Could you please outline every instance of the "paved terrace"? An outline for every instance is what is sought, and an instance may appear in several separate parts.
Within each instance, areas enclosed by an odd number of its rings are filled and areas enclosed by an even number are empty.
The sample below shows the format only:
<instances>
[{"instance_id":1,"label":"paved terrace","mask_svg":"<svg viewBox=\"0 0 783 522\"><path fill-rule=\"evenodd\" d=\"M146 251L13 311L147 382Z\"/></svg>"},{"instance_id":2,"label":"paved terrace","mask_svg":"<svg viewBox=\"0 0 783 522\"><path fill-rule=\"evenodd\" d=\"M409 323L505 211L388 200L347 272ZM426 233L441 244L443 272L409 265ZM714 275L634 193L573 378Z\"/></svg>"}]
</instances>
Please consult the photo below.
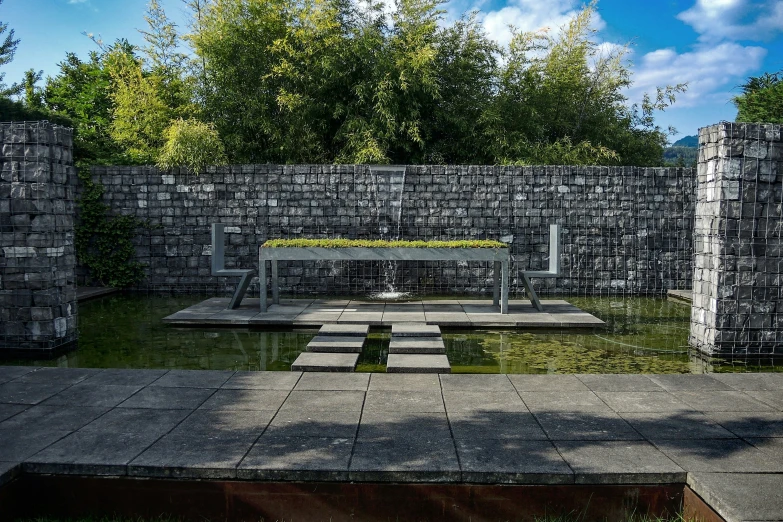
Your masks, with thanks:
<instances>
[{"instance_id":1,"label":"paved terrace","mask_svg":"<svg viewBox=\"0 0 783 522\"><path fill-rule=\"evenodd\" d=\"M492 304L492 300L415 300L402 302L314 299L281 299L279 305L270 305L267 312L261 313L259 299L244 299L238 309L227 309L229 298L211 298L162 319L169 324L198 326L249 325L283 325L316 326L335 323L383 325L405 322L417 322L448 327L471 327L582 328L603 327L605 322L563 300L543 300L544 312L537 311L528 300L509 300L509 314L501 314L498 306Z\"/></svg>"},{"instance_id":2,"label":"paved terrace","mask_svg":"<svg viewBox=\"0 0 783 522\"><path fill-rule=\"evenodd\" d=\"M783 520L783 374L708 375L425 375L153 370L119 370L0 367L0 481L24 473L256 480L446 482L533 484L628 484L687 483L728 520Z\"/></svg>"}]
</instances>

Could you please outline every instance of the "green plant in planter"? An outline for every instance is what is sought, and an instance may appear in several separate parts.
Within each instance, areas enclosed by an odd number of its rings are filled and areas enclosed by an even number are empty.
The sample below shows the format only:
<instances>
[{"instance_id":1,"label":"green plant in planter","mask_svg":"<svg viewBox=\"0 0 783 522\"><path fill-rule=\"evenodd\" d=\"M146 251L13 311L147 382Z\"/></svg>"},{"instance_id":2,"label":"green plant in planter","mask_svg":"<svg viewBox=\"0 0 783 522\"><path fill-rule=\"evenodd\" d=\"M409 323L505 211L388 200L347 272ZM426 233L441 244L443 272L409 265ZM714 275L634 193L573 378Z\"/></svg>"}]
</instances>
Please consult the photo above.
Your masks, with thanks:
<instances>
[{"instance_id":1,"label":"green plant in planter","mask_svg":"<svg viewBox=\"0 0 783 522\"><path fill-rule=\"evenodd\" d=\"M132 286L144 278L143 265L135 260L136 253L132 241L137 228L149 225L133 216L112 216L108 214L109 206L103 203L102 198L105 189L102 184L93 182L87 169L78 173L84 191L78 202L79 212L79 221L75 228L75 250L78 261L90 270L92 277L104 285L120 288Z\"/></svg>"},{"instance_id":2,"label":"green plant in planter","mask_svg":"<svg viewBox=\"0 0 783 522\"><path fill-rule=\"evenodd\" d=\"M415 240L411 241L401 240L355 240L339 239L276 239L267 241L261 246L275 248L347 248L355 247L370 248L508 248L507 244L493 240L479 240L431 241Z\"/></svg>"}]
</instances>

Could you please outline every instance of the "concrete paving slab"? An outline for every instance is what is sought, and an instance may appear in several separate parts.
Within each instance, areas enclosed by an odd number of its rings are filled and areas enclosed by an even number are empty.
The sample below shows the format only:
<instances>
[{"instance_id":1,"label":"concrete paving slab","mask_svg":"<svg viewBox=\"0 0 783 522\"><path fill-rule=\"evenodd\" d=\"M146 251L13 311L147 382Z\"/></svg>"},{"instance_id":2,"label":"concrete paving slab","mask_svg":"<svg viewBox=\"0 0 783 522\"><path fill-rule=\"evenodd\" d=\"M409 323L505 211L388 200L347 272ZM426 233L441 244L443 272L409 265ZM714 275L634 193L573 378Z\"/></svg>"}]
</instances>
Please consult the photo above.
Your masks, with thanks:
<instances>
[{"instance_id":1,"label":"concrete paving slab","mask_svg":"<svg viewBox=\"0 0 783 522\"><path fill-rule=\"evenodd\" d=\"M466 439L470 440L501 439L546 440L547 436L536 419L531 413L522 411L514 412L492 411L449 411L448 416L453 435L455 440Z\"/></svg>"},{"instance_id":2,"label":"concrete paving slab","mask_svg":"<svg viewBox=\"0 0 783 522\"><path fill-rule=\"evenodd\" d=\"M511 392L516 391L506 375L500 374L496 375L480 374L448 374L440 376L441 386L444 391L474 391Z\"/></svg>"},{"instance_id":3,"label":"concrete paving slab","mask_svg":"<svg viewBox=\"0 0 783 522\"><path fill-rule=\"evenodd\" d=\"M447 445L438 440L430 443L405 440L391 440L387 441L356 441L350 467L349 479L358 481L399 482L413 483L418 482L455 482L461 480L461 474L459 464L453 443Z\"/></svg>"},{"instance_id":4,"label":"concrete paving slab","mask_svg":"<svg viewBox=\"0 0 783 522\"><path fill-rule=\"evenodd\" d=\"M128 466L128 474L132 476L210 479L230 479L236 477L236 468L253 444L265 430L275 412L269 411L234 411L200 410L192 414L169 433L165 435L131 462Z\"/></svg>"},{"instance_id":5,"label":"concrete paving slab","mask_svg":"<svg viewBox=\"0 0 783 522\"><path fill-rule=\"evenodd\" d=\"M307 350L311 352L336 353L361 353L363 347L365 343L365 338L360 337L334 336L316 336L307 344Z\"/></svg>"},{"instance_id":6,"label":"concrete paving slab","mask_svg":"<svg viewBox=\"0 0 783 522\"><path fill-rule=\"evenodd\" d=\"M662 387L650 379L647 375L629 374L583 374L575 376L581 381L591 390L595 392L638 392L665 391Z\"/></svg>"},{"instance_id":7,"label":"concrete paving slab","mask_svg":"<svg viewBox=\"0 0 783 522\"><path fill-rule=\"evenodd\" d=\"M0 366L0 384L10 381L27 374L37 370L39 367L19 366Z\"/></svg>"},{"instance_id":8,"label":"concrete paving slab","mask_svg":"<svg viewBox=\"0 0 783 522\"><path fill-rule=\"evenodd\" d=\"M0 462L0 487L7 483L16 478L21 472L21 464L18 462Z\"/></svg>"},{"instance_id":9,"label":"concrete paving slab","mask_svg":"<svg viewBox=\"0 0 783 522\"><path fill-rule=\"evenodd\" d=\"M195 409L202 405L217 390L208 388L183 388L152 386L148 386L123 402L117 407L124 408L176 409Z\"/></svg>"},{"instance_id":10,"label":"concrete paving slab","mask_svg":"<svg viewBox=\"0 0 783 522\"><path fill-rule=\"evenodd\" d=\"M746 441L762 451L769 453L772 458L780 458L783 453L783 439L779 437L770 437L766 438L745 438Z\"/></svg>"},{"instance_id":11,"label":"concrete paving slab","mask_svg":"<svg viewBox=\"0 0 783 522\"><path fill-rule=\"evenodd\" d=\"M340 324L360 324L379 325L383 324L383 312L374 312L370 311L352 312L347 311L342 313L337 321Z\"/></svg>"},{"instance_id":12,"label":"concrete paving slab","mask_svg":"<svg viewBox=\"0 0 783 522\"><path fill-rule=\"evenodd\" d=\"M387 326L402 322L409 323L417 323L426 324L426 317L423 311L417 312L403 312L385 311L382 318L382 324Z\"/></svg>"},{"instance_id":13,"label":"concrete paving slab","mask_svg":"<svg viewBox=\"0 0 783 522\"><path fill-rule=\"evenodd\" d=\"M172 370L154 382L156 386L183 387L219 388L236 372L232 371L209 370Z\"/></svg>"},{"instance_id":14,"label":"concrete paving slab","mask_svg":"<svg viewBox=\"0 0 783 522\"><path fill-rule=\"evenodd\" d=\"M425 319L428 325L439 325L451 327L456 327L461 326L468 327L472 326L472 322L464 312L431 312L427 311L425 314Z\"/></svg>"},{"instance_id":15,"label":"concrete paving slab","mask_svg":"<svg viewBox=\"0 0 783 522\"><path fill-rule=\"evenodd\" d=\"M572 391L588 391L587 386L574 375L508 375L509 379L517 391L522 392Z\"/></svg>"},{"instance_id":16,"label":"concrete paving slab","mask_svg":"<svg viewBox=\"0 0 783 522\"><path fill-rule=\"evenodd\" d=\"M699 439L736 438L736 435L721 426L702 413L698 412L679 411L675 412L624 413L620 414L629 424L646 438L652 441L668 439Z\"/></svg>"},{"instance_id":17,"label":"concrete paving slab","mask_svg":"<svg viewBox=\"0 0 783 522\"><path fill-rule=\"evenodd\" d=\"M157 380L168 372L168 370L142 369L105 369L87 379L82 383L96 385L100 384L109 385L142 386L146 386Z\"/></svg>"},{"instance_id":18,"label":"concrete paving slab","mask_svg":"<svg viewBox=\"0 0 783 522\"><path fill-rule=\"evenodd\" d=\"M550 441L510 439L465 439L455 441L462 470L463 481L483 483L566 484L573 483L574 474Z\"/></svg>"},{"instance_id":19,"label":"concrete paving slab","mask_svg":"<svg viewBox=\"0 0 783 522\"><path fill-rule=\"evenodd\" d=\"M358 337L366 337L369 332L369 325L353 324L331 324L329 325L325 325L320 328L318 332L318 336Z\"/></svg>"},{"instance_id":20,"label":"concrete paving slab","mask_svg":"<svg viewBox=\"0 0 783 522\"><path fill-rule=\"evenodd\" d=\"M110 408L97 407L52 406L36 405L0 423L0 429L16 429L20 430L44 428L48 430L65 431L76 431L107 412Z\"/></svg>"},{"instance_id":21,"label":"concrete paving slab","mask_svg":"<svg viewBox=\"0 0 783 522\"><path fill-rule=\"evenodd\" d=\"M290 392L277 390L233 389L219 389L204 402L199 409L226 410L230 411L237 410L278 410Z\"/></svg>"},{"instance_id":22,"label":"concrete paving slab","mask_svg":"<svg viewBox=\"0 0 783 522\"><path fill-rule=\"evenodd\" d=\"M307 372L302 374L294 390L342 390L367 391L371 374L367 373L345 373L323 372Z\"/></svg>"},{"instance_id":23,"label":"concrete paving slab","mask_svg":"<svg viewBox=\"0 0 783 522\"><path fill-rule=\"evenodd\" d=\"M239 371L230 377L222 386L223 389L245 389L290 391L294 388L302 374L298 372L256 371Z\"/></svg>"},{"instance_id":24,"label":"concrete paving slab","mask_svg":"<svg viewBox=\"0 0 783 522\"><path fill-rule=\"evenodd\" d=\"M413 337L417 338L426 337L441 337L441 329L436 325L401 323L397 323L392 326L392 337Z\"/></svg>"},{"instance_id":25,"label":"concrete paving slab","mask_svg":"<svg viewBox=\"0 0 783 522\"><path fill-rule=\"evenodd\" d=\"M359 354L353 353L329 353L303 352L297 358L291 366L291 371L299 371L306 372L310 371L323 372L353 372L358 361Z\"/></svg>"},{"instance_id":26,"label":"concrete paving slab","mask_svg":"<svg viewBox=\"0 0 783 522\"><path fill-rule=\"evenodd\" d=\"M70 385L57 383L49 384L36 384L17 382L16 380L0 385L0 403L9 404L33 405L41 402L65 389Z\"/></svg>"},{"instance_id":27,"label":"concrete paving slab","mask_svg":"<svg viewBox=\"0 0 783 522\"><path fill-rule=\"evenodd\" d=\"M451 369L447 356L444 354L389 354L387 360L387 373L449 373Z\"/></svg>"},{"instance_id":28,"label":"concrete paving slab","mask_svg":"<svg viewBox=\"0 0 783 522\"><path fill-rule=\"evenodd\" d=\"M361 411L365 396L365 393L361 391L326 391L322 390L314 391L306 391L296 390L292 391L281 407L281 411Z\"/></svg>"},{"instance_id":29,"label":"concrete paving slab","mask_svg":"<svg viewBox=\"0 0 783 522\"><path fill-rule=\"evenodd\" d=\"M392 337L389 344L388 353L391 354L445 354L445 344L441 338L421 337L422 338L410 337Z\"/></svg>"},{"instance_id":30,"label":"concrete paving slab","mask_svg":"<svg viewBox=\"0 0 783 522\"><path fill-rule=\"evenodd\" d=\"M423 301L410 301L400 302L390 301L386 302L384 310L386 312L418 312L423 311Z\"/></svg>"},{"instance_id":31,"label":"concrete paving slab","mask_svg":"<svg viewBox=\"0 0 783 522\"><path fill-rule=\"evenodd\" d=\"M315 307L335 307L333 306L346 307L350 303L350 299L316 299L311 302L310 306Z\"/></svg>"},{"instance_id":32,"label":"concrete paving slab","mask_svg":"<svg viewBox=\"0 0 783 522\"><path fill-rule=\"evenodd\" d=\"M21 412L25 411L28 407L27 405L13 404L0 404L0 422L4 421L16 415Z\"/></svg>"},{"instance_id":33,"label":"concrete paving slab","mask_svg":"<svg viewBox=\"0 0 783 522\"><path fill-rule=\"evenodd\" d=\"M368 390L364 405L364 410L371 412L445 412L443 400L440 390L434 388L430 390L405 391L395 390Z\"/></svg>"},{"instance_id":34,"label":"concrete paving slab","mask_svg":"<svg viewBox=\"0 0 783 522\"><path fill-rule=\"evenodd\" d=\"M568 464L575 471L575 484L666 484L682 482L686 479L686 472L664 454L648 442L644 441L555 441L555 446Z\"/></svg>"},{"instance_id":35,"label":"concrete paving slab","mask_svg":"<svg viewBox=\"0 0 783 522\"><path fill-rule=\"evenodd\" d=\"M595 392L610 408L617 412L675 412L692 411L695 409L672 394L668 392L660 391L662 392Z\"/></svg>"},{"instance_id":36,"label":"concrete paving slab","mask_svg":"<svg viewBox=\"0 0 783 522\"><path fill-rule=\"evenodd\" d=\"M688 474L687 484L727 522L756 521L779 521L783 512L783 496L779 494L783 489L783 475L776 475L752 473L745 474L735 473L705 473L697 472Z\"/></svg>"},{"instance_id":37,"label":"concrete paving slab","mask_svg":"<svg viewBox=\"0 0 783 522\"><path fill-rule=\"evenodd\" d=\"M447 417L443 411L437 412L376 411L363 411L357 440L363 442L374 442L400 440L421 444L433 444L438 443L453 446L451 434Z\"/></svg>"},{"instance_id":38,"label":"concrete paving slab","mask_svg":"<svg viewBox=\"0 0 783 522\"><path fill-rule=\"evenodd\" d=\"M655 440L655 445L672 460L682 467L690 472L713 472L734 473L783 472L783 456L774 457L745 441L740 439L680 439L678 440Z\"/></svg>"},{"instance_id":39,"label":"concrete paving slab","mask_svg":"<svg viewBox=\"0 0 783 522\"><path fill-rule=\"evenodd\" d=\"M443 393L446 409L449 413L456 412L485 412L489 411L502 412L528 412L527 408L516 392L488 391L484 392L472 391L453 391L444 389Z\"/></svg>"},{"instance_id":40,"label":"concrete paving slab","mask_svg":"<svg viewBox=\"0 0 783 522\"><path fill-rule=\"evenodd\" d=\"M712 377L738 391L780 391L783 387L783 373L756 373L758 374L744 373L733 374L729 373L723 373L719 374L713 374Z\"/></svg>"},{"instance_id":41,"label":"concrete paving slab","mask_svg":"<svg viewBox=\"0 0 783 522\"><path fill-rule=\"evenodd\" d=\"M41 368L33 372L27 373L15 379L13 382L17 383L34 384L61 384L70 385L78 383L104 370L99 369L87 368L61 368L48 367Z\"/></svg>"},{"instance_id":42,"label":"concrete paving slab","mask_svg":"<svg viewBox=\"0 0 783 522\"><path fill-rule=\"evenodd\" d=\"M732 391L733 388L709 375L675 374L668 374L666 375L651 375L650 378L666 390L671 391Z\"/></svg>"},{"instance_id":43,"label":"concrete paving slab","mask_svg":"<svg viewBox=\"0 0 783 522\"><path fill-rule=\"evenodd\" d=\"M339 319L343 312L313 312L313 313L305 311L297 316L293 321L294 326L295 325L320 326L321 325L333 323L338 323ZM275 323L277 321L270 321L271 323Z\"/></svg>"},{"instance_id":44,"label":"concrete paving slab","mask_svg":"<svg viewBox=\"0 0 783 522\"><path fill-rule=\"evenodd\" d=\"M119 404L140 390L143 386L137 385L128 386L124 385L116 386L112 385L94 384L83 382L69 387L41 403L47 405L91 406L100 407L113 407Z\"/></svg>"},{"instance_id":45,"label":"concrete paving slab","mask_svg":"<svg viewBox=\"0 0 783 522\"><path fill-rule=\"evenodd\" d=\"M440 382L437 374L396 374L374 373L370 375L369 391L389 390L404 391L429 390L440 390Z\"/></svg>"},{"instance_id":46,"label":"concrete paving slab","mask_svg":"<svg viewBox=\"0 0 783 522\"><path fill-rule=\"evenodd\" d=\"M677 391L671 393L677 398L697 410L705 412L728 411L742 412L761 411L775 411L775 408L757 400L742 392L734 391ZM751 393L770 393L768 392L748 392Z\"/></svg>"},{"instance_id":47,"label":"concrete paving slab","mask_svg":"<svg viewBox=\"0 0 783 522\"><path fill-rule=\"evenodd\" d=\"M521 392L519 393L524 403L533 413L542 412L606 412L610 411L609 407L592 391L575 391L565 390L561 392Z\"/></svg>"},{"instance_id":48,"label":"concrete paving slab","mask_svg":"<svg viewBox=\"0 0 783 522\"><path fill-rule=\"evenodd\" d=\"M777 390L775 391L746 391L745 393L754 399L772 407L776 410L780 411L783 410L783 391Z\"/></svg>"},{"instance_id":49,"label":"concrete paving slab","mask_svg":"<svg viewBox=\"0 0 783 522\"><path fill-rule=\"evenodd\" d=\"M776 412L772 413L762 412L712 412L707 414L710 419L736 435L740 437L783 437L783 413Z\"/></svg>"},{"instance_id":50,"label":"concrete paving slab","mask_svg":"<svg viewBox=\"0 0 783 522\"><path fill-rule=\"evenodd\" d=\"M237 469L237 477L246 480L285 480L348 481L348 470L353 444L353 438L293 437L284 437L270 431L264 434L252 448Z\"/></svg>"},{"instance_id":51,"label":"concrete paving slab","mask_svg":"<svg viewBox=\"0 0 783 522\"><path fill-rule=\"evenodd\" d=\"M613 412L591 412L587 413L567 412L539 412L534 415L548 436L552 440L643 440L642 436L618 414Z\"/></svg>"},{"instance_id":52,"label":"concrete paving slab","mask_svg":"<svg viewBox=\"0 0 783 522\"><path fill-rule=\"evenodd\" d=\"M303 437L342 438L356 438L361 413L360 409L352 411L281 409L275 416L268 429L269 433L277 436L288 437Z\"/></svg>"},{"instance_id":53,"label":"concrete paving slab","mask_svg":"<svg viewBox=\"0 0 783 522\"><path fill-rule=\"evenodd\" d=\"M45 426L37 426L36 429L18 428L0 429L0 461L22 462L47 447L71 433L71 431L65 430L50 429Z\"/></svg>"}]
</instances>

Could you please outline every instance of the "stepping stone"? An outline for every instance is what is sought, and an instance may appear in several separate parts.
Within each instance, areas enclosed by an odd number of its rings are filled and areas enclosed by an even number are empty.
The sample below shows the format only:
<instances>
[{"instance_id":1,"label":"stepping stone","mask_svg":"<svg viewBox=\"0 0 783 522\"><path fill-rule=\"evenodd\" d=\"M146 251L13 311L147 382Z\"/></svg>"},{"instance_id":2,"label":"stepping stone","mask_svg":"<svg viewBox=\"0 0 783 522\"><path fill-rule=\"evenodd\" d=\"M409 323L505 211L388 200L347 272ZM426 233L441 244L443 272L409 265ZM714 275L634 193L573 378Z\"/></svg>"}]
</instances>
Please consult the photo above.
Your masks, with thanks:
<instances>
[{"instance_id":1,"label":"stepping stone","mask_svg":"<svg viewBox=\"0 0 783 522\"><path fill-rule=\"evenodd\" d=\"M325 324L320 329L317 336L328 336L351 337L366 337L369 332L369 324Z\"/></svg>"},{"instance_id":2,"label":"stepping stone","mask_svg":"<svg viewBox=\"0 0 783 522\"><path fill-rule=\"evenodd\" d=\"M407 324L401 323L401 324L392 324L392 337L441 337L441 332L439 325L415 324Z\"/></svg>"},{"instance_id":3,"label":"stepping stone","mask_svg":"<svg viewBox=\"0 0 783 522\"><path fill-rule=\"evenodd\" d=\"M337 336L319 336L314 337L308 344L306 349L310 352L348 353L361 353L365 341L365 337Z\"/></svg>"},{"instance_id":4,"label":"stepping stone","mask_svg":"<svg viewBox=\"0 0 783 522\"><path fill-rule=\"evenodd\" d=\"M303 352L297 358L291 366L292 371L343 372L353 372L355 368L360 354L350 353L329 353Z\"/></svg>"},{"instance_id":5,"label":"stepping stone","mask_svg":"<svg viewBox=\"0 0 783 522\"><path fill-rule=\"evenodd\" d=\"M442 338L436 337L392 337L389 346L389 354L445 354L445 346Z\"/></svg>"},{"instance_id":6,"label":"stepping stone","mask_svg":"<svg viewBox=\"0 0 783 522\"><path fill-rule=\"evenodd\" d=\"M422 354L389 354L387 361L387 373L451 373L451 368L448 359L446 355Z\"/></svg>"}]
</instances>

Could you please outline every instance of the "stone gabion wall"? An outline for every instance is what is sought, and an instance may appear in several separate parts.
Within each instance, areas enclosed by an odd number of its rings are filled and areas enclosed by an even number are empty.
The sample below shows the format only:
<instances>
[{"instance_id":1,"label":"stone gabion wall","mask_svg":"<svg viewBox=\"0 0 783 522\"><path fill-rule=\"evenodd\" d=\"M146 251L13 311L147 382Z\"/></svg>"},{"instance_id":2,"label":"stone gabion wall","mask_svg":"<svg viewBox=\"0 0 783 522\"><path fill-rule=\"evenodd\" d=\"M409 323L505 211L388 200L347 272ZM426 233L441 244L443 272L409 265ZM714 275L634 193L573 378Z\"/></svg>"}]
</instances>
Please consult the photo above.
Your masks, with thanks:
<instances>
[{"instance_id":1,"label":"stone gabion wall","mask_svg":"<svg viewBox=\"0 0 783 522\"><path fill-rule=\"evenodd\" d=\"M614 294L662 294L668 289L690 289L692 270L692 232L695 197L694 169L668 168L437 166L242 165L214 169L197 177L178 170L163 172L151 167L93 167L92 177L106 186L105 201L116 212L148 220L154 227L141 232L135 241L140 260L147 266L147 278L140 287L154 290L230 292L236 280L210 278L210 224L218 222L227 224L226 267L258 267L257 247L268 238L313 237L436 239L493 238L510 243L514 261L512 267L512 294L523 295L520 271L546 269L548 261L548 224L563 224L563 278L535 282L544 294L583 295ZM284 293L360 295L385 290L390 278L397 290L426 294L491 291L491 267L453 263L409 263L398 267L369 263L292 263L280 269Z\"/></svg>"},{"instance_id":2,"label":"stone gabion wall","mask_svg":"<svg viewBox=\"0 0 783 522\"><path fill-rule=\"evenodd\" d=\"M70 129L44 122L0 123L0 248L0 350L52 350L75 341L77 336L77 316L74 243L74 195L76 180L72 157L72 134Z\"/></svg>"},{"instance_id":3,"label":"stone gabion wall","mask_svg":"<svg viewBox=\"0 0 783 522\"><path fill-rule=\"evenodd\" d=\"M704 352L721 355L763 355L783 352L783 290L781 278L783 271L783 244L780 239L783 228L783 148L780 125L721 123L700 130L696 218L694 234L695 256L690 342Z\"/></svg>"}]
</instances>

